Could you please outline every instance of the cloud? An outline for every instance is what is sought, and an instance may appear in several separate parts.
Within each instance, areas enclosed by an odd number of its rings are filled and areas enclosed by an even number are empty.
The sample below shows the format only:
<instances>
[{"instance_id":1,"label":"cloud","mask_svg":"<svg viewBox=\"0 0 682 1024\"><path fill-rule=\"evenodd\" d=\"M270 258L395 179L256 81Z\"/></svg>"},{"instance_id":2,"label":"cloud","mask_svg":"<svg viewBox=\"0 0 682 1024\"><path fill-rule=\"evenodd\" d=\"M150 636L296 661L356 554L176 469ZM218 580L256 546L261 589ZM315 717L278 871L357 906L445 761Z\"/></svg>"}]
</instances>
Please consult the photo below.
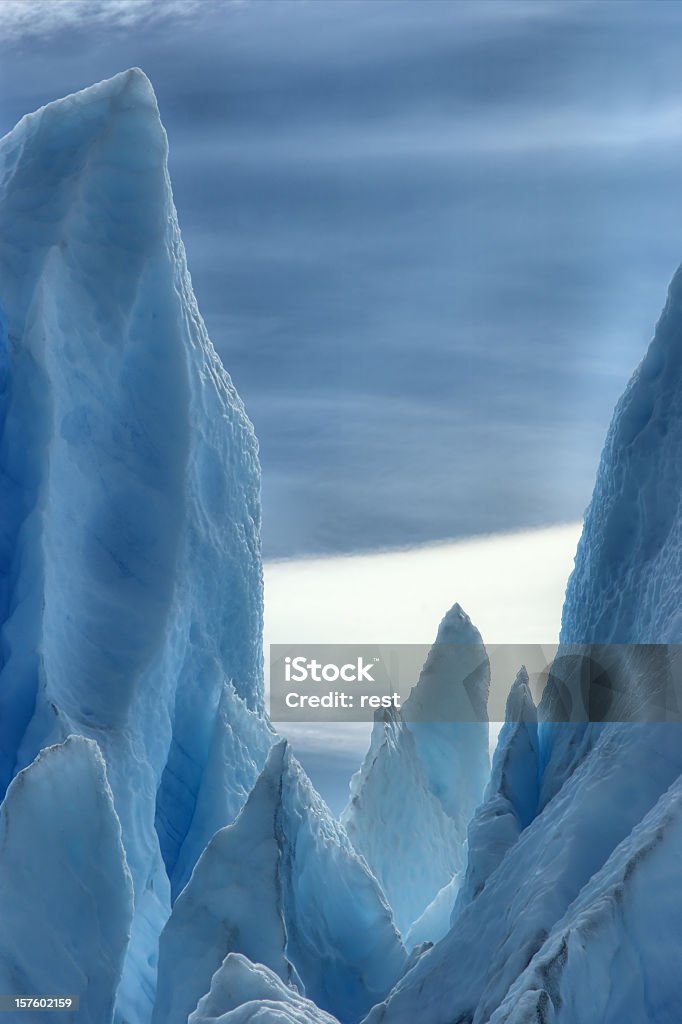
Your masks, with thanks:
<instances>
[{"instance_id":1,"label":"cloud","mask_svg":"<svg viewBox=\"0 0 682 1024\"><path fill-rule=\"evenodd\" d=\"M66 30L101 27L129 29L137 25L176 18L186 18L195 16L200 6L199 0L166 0L162 5L154 0L57 0L4 0L0 5L0 32L5 42L23 38L46 36Z\"/></svg>"}]
</instances>

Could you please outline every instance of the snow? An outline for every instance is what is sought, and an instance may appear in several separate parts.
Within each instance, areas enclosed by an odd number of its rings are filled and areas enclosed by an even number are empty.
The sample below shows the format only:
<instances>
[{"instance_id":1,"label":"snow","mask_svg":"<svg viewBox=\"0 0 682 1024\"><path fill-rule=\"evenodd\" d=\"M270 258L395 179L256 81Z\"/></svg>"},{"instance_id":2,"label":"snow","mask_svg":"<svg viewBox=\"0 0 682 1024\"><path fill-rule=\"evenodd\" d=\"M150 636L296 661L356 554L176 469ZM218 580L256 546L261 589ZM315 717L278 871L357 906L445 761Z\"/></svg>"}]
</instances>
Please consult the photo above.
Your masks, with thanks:
<instances>
[{"instance_id":1,"label":"snow","mask_svg":"<svg viewBox=\"0 0 682 1024\"><path fill-rule=\"evenodd\" d=\"M272 747L267 764L236 822L216 833L200 858L187 887L179 897L161 939L158 990L153 1024L184 1024L228 952L240 953L274 971L285 982L294 984L321 1007L332 1012L343 1022L357 1021L377 1000L383 998L405 968L405 953L377 883L292 756L285 740Z\"/></svg>"},{"instance_id":2,"label":"snow","mask_svg":"<svg viewBox=\"0 0 682 1024\"><path fill-rule=\"evenodd\" d=\"M190 1016L187 1024L336 1024L335 1019L283 983L279 977L262 964L254 964L240 954L230 953L213 976L209 993L201 999L197 1008Z\"/></svg>"},{"instance_id":3,"label":"snow","mask_svg":"<svg viewBox=\"0 0 682 1024\"><path fill-rule=\"evenodd\" d=\"M62 744L45 748L31 765L14 777L0 809L0 990L3 994L80 996L80 1010L58 1015L68 1024L104 1024L111 1019L133 915L132 884L121 839L121 831L101 755L95 742L73 735ZM29 1024L42 1024L46 1011L23 1011L16 1015Z\"/></svg>"},{"instance_id":4,"label":"snow","mask_svg":"<svg viewBox=\"0 0 682 1024\"><path fill-rule=\"evenodd\" d=\"M135 69L29 114L0 143L0 424L0 500L0 792L41 750L73 733L96 739L105 760L135 890L135 916L118 1009L129 1024L147 1024L154 994L156 945L172 901L214 829L233 818L261 769L272 734L262 715L262 584L257 443L244 409L207 336L193 295L167 174L167 142L151 87L143 73ZM234 725L239 756L220 756L217 719Z\"/></svg>"},{"instance_id":5,"label":"snow","mask_svg":"<svg viewBox=\"0 0 682 1024\"><path fill-rule=\"evenodd\" d=\"M403 935L420 918L416 941L434 940L442 930L442 906L422 916L443 888L452 891L452 881L464 868L467 822L480 799L489 770L486 704L490 677L489 663L479 634L458 604L445 615L418 681L402 710L376 719L368 752L360 772L352 779L350 799L341 819L355 848L364 857L381 884Z\"/></svg>"}]
</instances>

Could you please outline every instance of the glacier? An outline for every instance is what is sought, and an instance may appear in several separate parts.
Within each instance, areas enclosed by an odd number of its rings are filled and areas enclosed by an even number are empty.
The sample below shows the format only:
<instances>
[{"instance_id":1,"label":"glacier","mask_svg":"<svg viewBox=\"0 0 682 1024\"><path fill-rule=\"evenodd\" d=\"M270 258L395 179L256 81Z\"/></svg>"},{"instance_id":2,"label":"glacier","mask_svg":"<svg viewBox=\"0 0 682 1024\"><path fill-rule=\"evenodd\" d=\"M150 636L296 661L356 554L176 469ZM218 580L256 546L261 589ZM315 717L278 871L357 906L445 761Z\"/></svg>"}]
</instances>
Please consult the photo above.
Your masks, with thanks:
<instances>
[{"instance_id":1,"label":"glacier","mask_svg":"<svg viewBox=\"0 0 682 1024\"><path fill-rule=\"evenodd\" d=\"M293 756L284 739L272 747L268 761L236 822L216 833L201 856L189 882L177 900L161 938L158 991L153 1024L184 1024L228 953L238 953L274 972L283 982L296 988L344 1022L358 1021L376 1001L388 992L406 967L406 957L383 894L363 860L357 857L341 827L335 822Z\"/></svg>"},{"instance_id":2,"label":"glacier","mask_svg":"<svg viewBox=\"0 0 682 1024\"><path fill-rule=\"evenodd\" d=\"M377 714L364 765L351 781L349 803L340 817L354 846L366 860L382 886L395 915L397 925L406 937L419 918L419 927L410 935L408 946L439 937L445 900L441 895L437 914L431 906L443 889L453 890L453 879L462 873L465 862L467 824L483 793L489 772L487 704L491 670L480 634L458 603L445 614L416 685L400 710Z\"/></svg>"},{"instance_id":3,"label":"glacier","mask_svg":"<svg viewBox=\"0 0 682 1024\"><path fill-rule=\"evenodd\" d=\"M378 717L341 821L335 820L265 712L258 444L240 398L210 343L193 294L167 170L168 145L151 84L136 68L26 116L0 143L0 994L79 994L81 1009L63 1018L90 1024L430 1024L679 1024L682 1014L678 968L681 921L679 850L682 839L682 747L679 723L658 720L676 648L682 633L682 520L678 453L682 445L682 269L675 275L653 341L614 412L566 595L559 651L536 709L525 668L518 668L490 771L486 711L490 670L482 638L458 604L446 614L417 683L401 711ZM590 721L574 721L569 710L587 694ZM599 673L605 663L615 686L607 708Z\"/></svg>"}]
</instances>

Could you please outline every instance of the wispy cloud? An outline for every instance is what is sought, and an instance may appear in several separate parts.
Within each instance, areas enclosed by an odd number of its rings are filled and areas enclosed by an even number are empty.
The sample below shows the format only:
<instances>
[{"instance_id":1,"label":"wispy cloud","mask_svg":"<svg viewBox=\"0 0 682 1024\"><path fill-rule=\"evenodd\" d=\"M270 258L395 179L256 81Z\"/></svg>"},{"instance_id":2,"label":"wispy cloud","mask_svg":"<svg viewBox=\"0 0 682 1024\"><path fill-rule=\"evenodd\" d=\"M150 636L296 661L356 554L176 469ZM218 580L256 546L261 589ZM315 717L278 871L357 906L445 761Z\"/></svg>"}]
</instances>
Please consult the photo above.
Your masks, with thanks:
<instances>
[{"instance_id":1,"label":"wispy cloud","mask_svg":"<svg viewBox=\"0 0 682 1024\"><path fill-rule=\"evenodd\" d=\"M60 31L100 26L115 27L124 29L161 20L188 18L195 16L200 7L200 0L165 0L164 4L153 0L3 0L0 4L0 31L5 41L27 37L48 36Z\"/></svg>"}]
</instances>

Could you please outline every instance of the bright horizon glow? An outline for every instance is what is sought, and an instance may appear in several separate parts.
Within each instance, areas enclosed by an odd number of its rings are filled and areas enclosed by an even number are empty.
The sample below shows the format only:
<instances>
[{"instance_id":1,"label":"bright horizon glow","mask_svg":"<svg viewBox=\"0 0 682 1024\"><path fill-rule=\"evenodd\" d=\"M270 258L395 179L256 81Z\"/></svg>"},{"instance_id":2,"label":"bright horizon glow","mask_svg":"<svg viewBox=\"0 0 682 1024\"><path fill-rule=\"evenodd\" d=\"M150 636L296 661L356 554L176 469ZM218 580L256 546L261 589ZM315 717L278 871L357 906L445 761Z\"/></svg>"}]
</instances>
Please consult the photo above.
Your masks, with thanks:
<instances>
[{"instance_id":1,"label":"bright horizon glow","mask_svg":"<svg viewBox=\"0 0 682 1024\"><path fill-rule=\"evenodd\" d=\"M534 530L487 536L370 554L265 562L265 644L284 643L432 643L445 612L458 601L481 633L485 643L555 643L558 639L563 598L581 528L578 522Z\"/></svg>"},{"instance_id":2,"label":"bright horizon glow","mask_svg":"<svg viewBox=\"0 0 682 1024\"><path fill-rule=\"evenodd\" d=\"M265 586L265 658L267 671L270 644L321 643L432 644L444 613L458 601L489 644L520 643L555 644L558 639L564 594L581 529L579 522L534 530L488 536L370 554L266 562L264 568ZM295 752L333 810L340 810L350 774L359 767L368 746L370 726L366 723L316 725L289 723L277 727L291 741ZM496 742L499 724L490 724L491 749Z\"/></svg>"}]
</instances>

